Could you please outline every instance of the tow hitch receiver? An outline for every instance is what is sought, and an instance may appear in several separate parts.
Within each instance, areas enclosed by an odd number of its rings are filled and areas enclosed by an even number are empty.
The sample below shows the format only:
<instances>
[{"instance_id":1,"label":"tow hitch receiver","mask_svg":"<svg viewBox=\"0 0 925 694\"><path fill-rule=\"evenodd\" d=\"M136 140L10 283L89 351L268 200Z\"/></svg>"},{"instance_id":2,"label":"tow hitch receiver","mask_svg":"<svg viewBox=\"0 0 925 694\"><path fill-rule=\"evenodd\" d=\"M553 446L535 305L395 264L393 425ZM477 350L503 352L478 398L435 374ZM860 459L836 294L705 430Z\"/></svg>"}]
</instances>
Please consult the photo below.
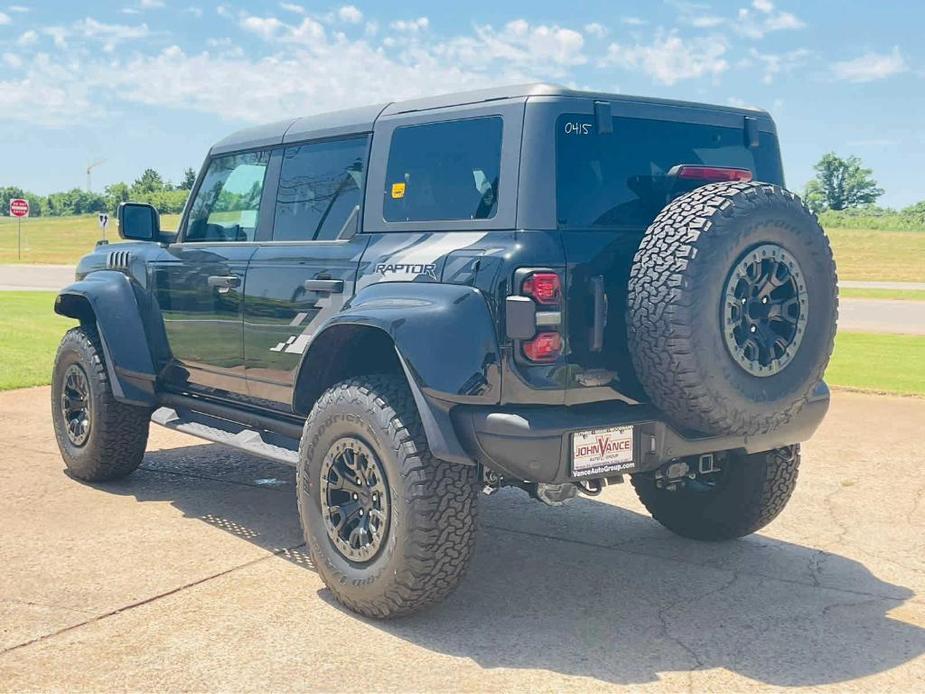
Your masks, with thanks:
<instances>
[{"instance_id":1,"label":"tow hitch receiver","mask_svg":"<svg viewBox=\"0 0 925 694\"><path fill-rule=\"evenodd\" d=\"M708 453L681 459L676 459L668 462L655 471L655 479L656 487L665 489L669 491L675 491L684 486L690 481L718 473L722 470L717 463L718 454Z\"/></svg>"}]
</instances>

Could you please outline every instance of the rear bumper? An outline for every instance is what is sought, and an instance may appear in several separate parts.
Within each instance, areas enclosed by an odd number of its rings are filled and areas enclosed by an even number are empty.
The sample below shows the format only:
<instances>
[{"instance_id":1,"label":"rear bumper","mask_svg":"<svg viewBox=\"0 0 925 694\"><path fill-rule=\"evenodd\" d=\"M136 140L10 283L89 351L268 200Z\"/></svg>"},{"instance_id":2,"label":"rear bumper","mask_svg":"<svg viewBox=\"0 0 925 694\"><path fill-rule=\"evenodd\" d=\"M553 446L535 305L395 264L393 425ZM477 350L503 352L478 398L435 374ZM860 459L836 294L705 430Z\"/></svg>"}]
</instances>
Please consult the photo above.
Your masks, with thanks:
<instances>
[{"instance_id":1,"label":"rear bumper","mask_svg":"<svg viewBox=\"0 0 925 694\"><path fill-rule=\"evenodd\" d=\"M751 436L709 436L680 432L662 420L659 412L650 406L612 402L575 406L541 406L499 407L458 406L450 413L459 439L468 454L484 466L508 478L534 482L557 483L575 479L570 470L571 434L581 430L630 425L635 425L634 458L637 463L636 471L650 471L673 459L699 454L726 451L760 452L804 441L811 437L823 419L829 407L829 388L821 382L813 395L795 419L772 432Z\"/></svg>"}]
</instances>

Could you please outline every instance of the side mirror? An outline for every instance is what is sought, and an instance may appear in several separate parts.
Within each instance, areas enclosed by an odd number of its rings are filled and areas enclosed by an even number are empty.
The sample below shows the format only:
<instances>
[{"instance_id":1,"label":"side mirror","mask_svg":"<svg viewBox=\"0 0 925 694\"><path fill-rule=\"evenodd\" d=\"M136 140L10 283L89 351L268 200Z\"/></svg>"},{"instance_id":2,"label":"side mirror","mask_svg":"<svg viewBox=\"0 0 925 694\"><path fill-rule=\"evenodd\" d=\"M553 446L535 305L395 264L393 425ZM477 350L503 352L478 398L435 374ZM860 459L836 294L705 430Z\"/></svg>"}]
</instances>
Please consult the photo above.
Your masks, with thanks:
<instances>
[{"instance_id":1,"label":"side mirror","mask_svg":"<svg viewBox=\"0 0 925 694\"><path fill-rule=\"evenodd\" d=\"M121 238L129 240L158 241L160 234L160 223L159 214L156 208L149 204L143 203L124 202L119 205L117 216L118 220L118 230Z\"/></svg>"}]
</instances>

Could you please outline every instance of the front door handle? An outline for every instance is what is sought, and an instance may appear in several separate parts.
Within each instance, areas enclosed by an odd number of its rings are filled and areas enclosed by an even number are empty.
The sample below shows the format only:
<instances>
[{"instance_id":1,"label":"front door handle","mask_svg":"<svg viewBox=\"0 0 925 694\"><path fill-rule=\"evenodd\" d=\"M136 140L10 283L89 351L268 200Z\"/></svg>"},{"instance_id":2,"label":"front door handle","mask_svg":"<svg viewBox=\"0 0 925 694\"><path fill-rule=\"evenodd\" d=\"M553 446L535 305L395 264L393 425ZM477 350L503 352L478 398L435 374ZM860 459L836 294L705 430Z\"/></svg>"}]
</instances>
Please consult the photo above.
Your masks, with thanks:
<instances>
[{"instance_id":1,"label":"front door handle","mask_svg":"<svg viewBox=\"0 0 925 694\"><path fill-rule=\"evenodd\" d=\"M236 275L231 275L229 276L209 276L207 281L210 288L216 288L220 290L226 290L240 286L240 277Z\"/></svg>"},{"instance_id":2,"label":"front door handle","mask_svg":"<svg viewBox=\"0 0 925 694\"><path fill-rule=\"evenodd\" d=\"M309 291L320 293L343 293L344 288L344 284L343 280L335 279L311 279L304 282L304 288Z\"/></svg>"}]
</instances>

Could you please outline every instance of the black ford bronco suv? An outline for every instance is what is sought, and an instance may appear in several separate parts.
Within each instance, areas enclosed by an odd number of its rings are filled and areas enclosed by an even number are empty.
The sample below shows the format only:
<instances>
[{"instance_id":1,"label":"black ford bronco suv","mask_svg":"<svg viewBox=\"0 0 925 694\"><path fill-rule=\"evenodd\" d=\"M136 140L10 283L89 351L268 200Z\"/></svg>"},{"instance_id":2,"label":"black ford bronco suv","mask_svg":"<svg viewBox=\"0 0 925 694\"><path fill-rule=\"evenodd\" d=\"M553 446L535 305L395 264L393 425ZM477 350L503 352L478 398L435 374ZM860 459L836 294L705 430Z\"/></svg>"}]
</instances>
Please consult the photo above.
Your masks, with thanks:
<instances>
[{"instance_id":1,"label":"black ford bronco suv","mask_svg":"<svg viewBox=\"0 0 925 694\"><path fill-rule=\"evenodd\" d=\"M473 553L478 494L514 484L553 506L628 477L653 518L679 535L708 541L740 537L764 527L781 511L795 488L801 443L813 434L829 406L829 391L821 379L833 346L837 312L836 272L827 237L797 196L785 190L775 126L766 112L529 85L380 105L290 120L237 132L211 148L175 233L161 232L155 208L126 202L119 210L120 245L101 245L78 264L77 281L59 293L54 310L81 322L63 337L53 370L52 411L57 440L71 475L92 482L129 475L143 460L150 421L297 467L298 509L313 563L336 598L359 613L380 617L405 614L442 599L457 585Z\"/></svg>"}]
</instances>

